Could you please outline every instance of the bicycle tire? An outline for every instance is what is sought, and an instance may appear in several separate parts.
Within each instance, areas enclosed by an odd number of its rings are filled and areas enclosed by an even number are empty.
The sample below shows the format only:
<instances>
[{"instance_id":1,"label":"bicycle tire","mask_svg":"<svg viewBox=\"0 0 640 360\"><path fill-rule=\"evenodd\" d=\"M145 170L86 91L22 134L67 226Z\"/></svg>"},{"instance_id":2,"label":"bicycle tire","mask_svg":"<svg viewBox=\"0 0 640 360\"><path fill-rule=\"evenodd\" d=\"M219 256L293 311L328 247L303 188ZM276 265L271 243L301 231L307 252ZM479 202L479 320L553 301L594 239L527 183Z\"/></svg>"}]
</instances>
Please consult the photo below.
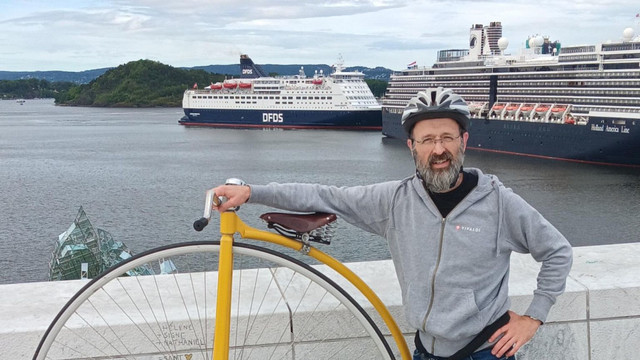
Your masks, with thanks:
<instances>
[{"instance_id":1,"label":"bicycle tire","mask_svg":"<svg viewBox=\"0 0 640 360\"><path fill-rule=\"evenodd\" d=\"M205 241L174 244L152 249L132 257L106 271L88 283L69 300L56 316L41 339L32 359L211 359L215 308L216 270L206 267L216 265L215 256L219 249L219 241ZM234 246L234 262L249 259L254 267L234 271L232 309L229 358L238 359L346 359L396 359L390 346L378 327L367 313L345 290L316 269L289 256L263 247L237 242ZM171 259L195 268L195 272L124 277L127 271L144 264L150 264L161 259ZM203 264L189 263L185 257L203 257ZM313 297L320 297L317 303L304 302ZM333 321L341 326L320 327ZM248 286L242 284L250 279L254 282Z\"/></svg>"}]
</instances>

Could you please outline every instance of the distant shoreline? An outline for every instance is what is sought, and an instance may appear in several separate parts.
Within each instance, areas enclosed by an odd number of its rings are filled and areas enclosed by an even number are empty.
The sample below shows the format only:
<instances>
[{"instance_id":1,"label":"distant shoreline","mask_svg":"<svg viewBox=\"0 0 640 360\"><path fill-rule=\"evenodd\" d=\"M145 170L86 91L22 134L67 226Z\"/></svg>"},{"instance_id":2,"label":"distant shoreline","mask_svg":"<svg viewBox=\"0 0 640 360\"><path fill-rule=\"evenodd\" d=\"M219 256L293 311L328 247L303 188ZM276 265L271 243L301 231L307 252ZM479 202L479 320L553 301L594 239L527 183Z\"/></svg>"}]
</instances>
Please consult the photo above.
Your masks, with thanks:
<instances>
[{"instance_id":1,"label":"distant shoreline","mask_svg":"<svg viewBox=\"0 0 640 360\"><path fill-rule=\"evenodd\" d=\"M54 106L68 107L72 107L95 108L143 108L147 109L156 108L170 108L181 109L181 106L169 106L171 105L163 106L118 106L114 105L110 106L85 105L65 104L57 104L54 102ZM27 101L32 100L55 100L55 98L30 98L17 97L13 98L0 98L0 101L10 101L23 100Z\"/></svg>"}]
</instances>

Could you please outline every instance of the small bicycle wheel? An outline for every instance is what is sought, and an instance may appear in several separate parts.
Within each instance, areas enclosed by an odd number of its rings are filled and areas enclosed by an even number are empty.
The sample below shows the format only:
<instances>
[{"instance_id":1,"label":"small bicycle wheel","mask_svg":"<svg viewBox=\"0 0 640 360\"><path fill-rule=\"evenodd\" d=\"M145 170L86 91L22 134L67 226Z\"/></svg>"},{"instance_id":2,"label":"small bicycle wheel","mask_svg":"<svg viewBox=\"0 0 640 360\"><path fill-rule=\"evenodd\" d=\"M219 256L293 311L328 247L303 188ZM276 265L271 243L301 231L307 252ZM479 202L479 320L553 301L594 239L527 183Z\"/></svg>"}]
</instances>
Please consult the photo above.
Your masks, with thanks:
<instances>
[{"instance_id":1,"label":"small bicycle wheel","mask_svg":"<svg viewBox=\"0 0 640 360\"><path fill-rule=\"evenodd\" d=\"M219 241L174 244L151 250L137 255L108 270L88 283L67 302L46 331L32 359L211 359L215 319ZM229 359L394 359L394 355L382 333L361 306L338 285L314 268L286 255L267 249L237 242L233 247L234 263ZM151 266L157 274L161 273L159 262L175 265L179 272L157 275L126 276L131 270L143 265Z\"/></svg>"}]
</instances>

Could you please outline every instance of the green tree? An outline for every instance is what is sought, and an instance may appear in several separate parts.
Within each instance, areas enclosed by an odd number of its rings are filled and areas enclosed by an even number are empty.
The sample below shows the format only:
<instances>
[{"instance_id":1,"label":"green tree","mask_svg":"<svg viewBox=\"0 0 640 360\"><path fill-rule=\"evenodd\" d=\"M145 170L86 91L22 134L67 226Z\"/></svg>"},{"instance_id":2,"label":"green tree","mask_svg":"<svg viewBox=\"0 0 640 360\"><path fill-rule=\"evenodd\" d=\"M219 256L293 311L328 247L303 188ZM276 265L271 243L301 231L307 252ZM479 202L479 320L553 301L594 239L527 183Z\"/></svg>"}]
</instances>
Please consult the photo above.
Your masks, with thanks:
<instances>
[{"instance_id":1,"label":"green tree","mask_svg":"<svg viewBox=\"0 0 640 360\"><path fill-rule=\"evenodd\" d=\"M0 99L17 99L21 98L25 99L42 98L53 98L58 93L62 91L67 91L74 85L69 82L50 82L46 80L32 79L24 79L20 80L0 80Z\"/></svg>"},{"instance_id":2,"label":"green tree","mask_svg":"<svg viewBox=\"0 0 640 360\"><path fill-rule=\"evenodd\" d=\"M117 67L108 71L88 84L77 86L56 96L56 103L69 105L113 107L153 107L160 106L177 107L181 106L182 97L185 89L189 88L196 83L203 87L211 83L225 80L223 75L209 73L203 70L183 70L151 60L138 60Z\"/></svg>"},{"instance_id":3,"label":"green tree","mask_svg":"<svg viewBox=\"0 0 640 360\"><path fill-rule=\"evenodd\" d=\"M365 79L365 81L368 85L374 96L378 98L384 96L388 83L388 82L380 80L372 79Z\"/></svg>"}]
</instances>

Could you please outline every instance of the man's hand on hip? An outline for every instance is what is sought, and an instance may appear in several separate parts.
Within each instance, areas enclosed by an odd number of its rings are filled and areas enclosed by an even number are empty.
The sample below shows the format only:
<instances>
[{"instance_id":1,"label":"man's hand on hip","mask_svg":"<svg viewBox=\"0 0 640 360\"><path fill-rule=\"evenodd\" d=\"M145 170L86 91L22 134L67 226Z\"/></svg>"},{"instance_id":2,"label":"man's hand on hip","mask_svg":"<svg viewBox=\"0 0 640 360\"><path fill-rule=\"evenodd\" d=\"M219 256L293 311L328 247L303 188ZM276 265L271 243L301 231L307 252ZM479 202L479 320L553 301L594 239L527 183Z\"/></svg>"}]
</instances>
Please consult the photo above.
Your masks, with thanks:
<instances>
[{"instance_id":1,"label":"man's hand on hip","mask_svg":"<svg viewBox=\"0 0 640 360\"><path fill-rule=\"evenodd\" d=\"M542 322L527 316L522 316L515 313L516 312L509 311L510 319L508 323L496 331L489 340L489 342L493 342L499 339L493 347L492 352L493 355L499 358L504 356L511 357L525 344L531 340L542 323Z\"/></svg>"}]
</instances>

